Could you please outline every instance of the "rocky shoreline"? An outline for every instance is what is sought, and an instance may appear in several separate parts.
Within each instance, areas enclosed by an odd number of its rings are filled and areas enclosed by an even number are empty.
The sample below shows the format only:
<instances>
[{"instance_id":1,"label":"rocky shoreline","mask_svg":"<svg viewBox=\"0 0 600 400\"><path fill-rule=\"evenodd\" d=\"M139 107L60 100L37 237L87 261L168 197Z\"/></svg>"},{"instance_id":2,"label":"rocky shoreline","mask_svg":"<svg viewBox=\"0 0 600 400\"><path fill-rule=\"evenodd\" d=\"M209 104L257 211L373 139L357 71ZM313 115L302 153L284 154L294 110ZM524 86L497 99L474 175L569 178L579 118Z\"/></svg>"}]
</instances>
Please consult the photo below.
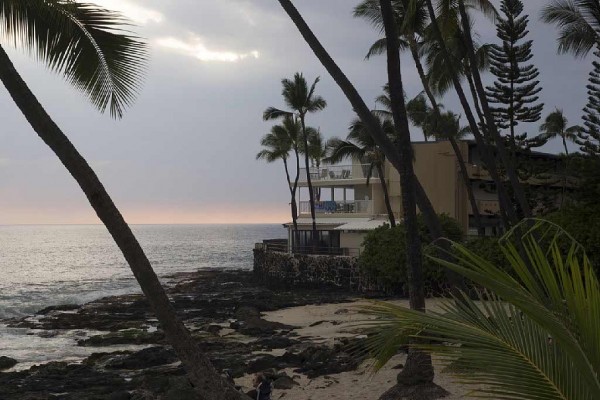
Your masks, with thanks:
<instances>
[{"instance_id":1,"label":"rocky shoreline","mask_svg":"<svg viewBox=\"0 0 600 400\"><path fill-rule=\"evenodd\" d=\"M82 305L61 305L40 310L35 316L1 321L10 327L28 329L32 335L51 337L67 330L78 330L83 332L73 346L102 348L79 362L51 362L20 371L14 371L11 359L0 359L5 362L5 372L0 372L0 400L77 399L147 400L154 399L178 400L195 399L194 394L174 353L165 342L164 337L142 294L129 295L107 297ZM218 369L234 378L240 378L260 371L272 375L276 389L288 389L296 384L294 374L301 374L309 379L356 369L362 360L348 354L347 349L360 339L350 337L342 338L333 344L326 345L295 334L292 326L263 319L261 313L310 304L342 303L351 301L356 295L349 292L332 290L271 290L261 285L250 271L214 270L204 270L193 273L177 274L168 278L168 293L179 315ZM135 350L115 350L116 346L133 345Z\"/></svg>"}]
</instances>

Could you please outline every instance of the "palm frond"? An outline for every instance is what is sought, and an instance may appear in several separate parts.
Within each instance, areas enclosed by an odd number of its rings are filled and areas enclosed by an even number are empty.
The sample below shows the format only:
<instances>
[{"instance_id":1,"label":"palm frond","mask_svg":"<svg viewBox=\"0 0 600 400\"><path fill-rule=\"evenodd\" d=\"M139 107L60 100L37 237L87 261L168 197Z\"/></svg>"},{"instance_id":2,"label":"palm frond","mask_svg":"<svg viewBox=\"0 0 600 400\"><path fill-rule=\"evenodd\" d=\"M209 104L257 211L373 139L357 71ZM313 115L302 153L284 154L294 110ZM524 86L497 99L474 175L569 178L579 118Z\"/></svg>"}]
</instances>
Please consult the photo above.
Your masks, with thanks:
<instances>
[{"instance_id":1,"label":"palm frond","mask_svg":"<svg viewBox=\"0 0 600 400\"><path fill-rule=\"evenodd\" d=\"M118 13L103 9L95 5L67 0L1 0L0 5L0 34L13 42L16 46L25 48L48 66L50 70L62 74L68 82L88 97L94 106L103 112L108 108L112 117L121 118L125 108L131 105L141 84L146 66L148 56L146 43L123 28L131 26L129 22Z\"/></svg>"},{"instance_id":2,"label":"palm frond","mask_svg":"<svg viewBox=\"0 0 600 400\"><path fill-rule=\"evenodd\" d=\"M278 109L274 107L268 107L263 113L263 120L268 121L266 120L271 120L293 116L293 113L288 111Z\"/></svg>"},{"instance_id":3,"label":"palm frond","mask_svg":"<svg viewBox=\"0 0 600 400\"><path fill-rule=\"evenodd\" d=\"M559 27L558 49L560 53L571 53L578 57L583 57L588 54L593 47L597 44L600 39L598 32L600 25L600 6L597 2L581 0L554 0L551 4L547 5L542 11L542 20L547 23L555 24Z\"/></svg>"}]
</instances>

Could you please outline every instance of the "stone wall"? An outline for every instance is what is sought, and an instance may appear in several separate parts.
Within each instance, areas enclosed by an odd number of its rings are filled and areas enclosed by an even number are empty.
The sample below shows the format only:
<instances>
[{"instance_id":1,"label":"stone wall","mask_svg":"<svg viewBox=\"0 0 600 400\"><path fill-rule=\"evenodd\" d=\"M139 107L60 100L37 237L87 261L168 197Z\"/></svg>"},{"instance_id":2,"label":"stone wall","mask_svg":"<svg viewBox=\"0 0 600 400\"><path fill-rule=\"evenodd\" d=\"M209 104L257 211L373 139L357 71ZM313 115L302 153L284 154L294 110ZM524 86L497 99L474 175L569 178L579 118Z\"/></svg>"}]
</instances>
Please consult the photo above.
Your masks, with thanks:
<instances>
[{"instance_id":1,"label":"stone wall","mask_svg":"<svg viewBox=\"0 0 600 400\"><path fill-rule=\"evenodd\" d=\"M369 292L382 292L380 288L369 279L361 274L356 257L316 255L292 254L265 250L264 248L254 248L254 274L260 281L268 286L291 288L335 288L364 293Z\"/></svg>"}]
</instances>

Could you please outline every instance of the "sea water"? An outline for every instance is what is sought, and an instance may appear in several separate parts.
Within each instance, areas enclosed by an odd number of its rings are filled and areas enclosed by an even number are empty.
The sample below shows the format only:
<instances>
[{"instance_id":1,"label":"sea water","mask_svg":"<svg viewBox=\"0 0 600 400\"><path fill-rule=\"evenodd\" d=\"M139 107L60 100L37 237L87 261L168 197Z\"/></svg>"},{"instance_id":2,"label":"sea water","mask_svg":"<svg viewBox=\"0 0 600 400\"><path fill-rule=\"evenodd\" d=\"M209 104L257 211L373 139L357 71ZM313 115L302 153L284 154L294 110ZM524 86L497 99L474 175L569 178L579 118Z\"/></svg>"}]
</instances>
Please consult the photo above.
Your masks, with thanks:
<instances>
[{"instance_id":1,"label":"sea water","mask_svg":"<svg viewBox=\"0 0 600 400\"><path fill-rule=\"evenodd\" d=\"M124 258L104 226L100 225L27 225L23 226L0 226L0 319L30 315L47 306L61 304L80 304L105 296L140 292L139 288ZM131 227L160 278L174 273L195 271L199 269L213 268L251 269L253 244L266 239L285 238L286 233L282 225L135 225ZM0 354L16 358L21 362L19 369L34 363L53 360L77 359L86 355L90 350L72 346L81 332L62 332L54 338L43 338L28 330L8 328L0 323Z\"/></svg>"}]
</instances>

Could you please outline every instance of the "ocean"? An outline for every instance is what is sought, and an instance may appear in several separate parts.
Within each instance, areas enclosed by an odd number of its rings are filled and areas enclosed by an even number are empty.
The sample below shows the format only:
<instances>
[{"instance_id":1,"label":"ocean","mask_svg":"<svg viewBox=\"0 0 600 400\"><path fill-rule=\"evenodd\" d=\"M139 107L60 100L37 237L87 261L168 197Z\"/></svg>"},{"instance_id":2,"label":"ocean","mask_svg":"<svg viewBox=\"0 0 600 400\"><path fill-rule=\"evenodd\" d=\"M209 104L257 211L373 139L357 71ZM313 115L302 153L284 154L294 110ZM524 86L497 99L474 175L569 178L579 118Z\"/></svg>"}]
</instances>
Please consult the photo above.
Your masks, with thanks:
<instances>
[{"instance_id":1,"label":"ocean","mask_svg":"<svg viewBox=\"0 0 600 400\"><path fill-rule=\"evenodd\" d=\"M50 305L65 304L79 304L109 295L139 292L139 287L123 257L103 225L27 225L23 226L0 226L0 319L28 315ZM252 250L255 243L267 239L286 237L285 229L280 225L133 225L132 229L141 244L159 277L178 272L187 272L205 268L252 268Z\"/></svg>"},{"instance_id":2,"label":"ocean","mask_svg":"<svg viewBox=\"0 0 600 400\"><path fill-rule=\"evenodd\" d=\"M139 287L123 257L103 225L55 225L29 226L0 226L0 319L26 316L50 305L67 304L80 304L105 296L140 292ZM251 269L253 261L252 250L255 243L267 239L287 237L282 225L135 225L131 227L160 278L179 272L188 272L206 268ZM94 333L75 330L56 332L49 338L39 331L23 328L9 328L0 321L0 356L8 356L19 360L15 370L27 369L33 365L53 361L79 361L94 352L107 350L102 348L76 346L76 340ZM137 346L112 346L111 351L133 349Z\"/></svg>"}]
</instances>

